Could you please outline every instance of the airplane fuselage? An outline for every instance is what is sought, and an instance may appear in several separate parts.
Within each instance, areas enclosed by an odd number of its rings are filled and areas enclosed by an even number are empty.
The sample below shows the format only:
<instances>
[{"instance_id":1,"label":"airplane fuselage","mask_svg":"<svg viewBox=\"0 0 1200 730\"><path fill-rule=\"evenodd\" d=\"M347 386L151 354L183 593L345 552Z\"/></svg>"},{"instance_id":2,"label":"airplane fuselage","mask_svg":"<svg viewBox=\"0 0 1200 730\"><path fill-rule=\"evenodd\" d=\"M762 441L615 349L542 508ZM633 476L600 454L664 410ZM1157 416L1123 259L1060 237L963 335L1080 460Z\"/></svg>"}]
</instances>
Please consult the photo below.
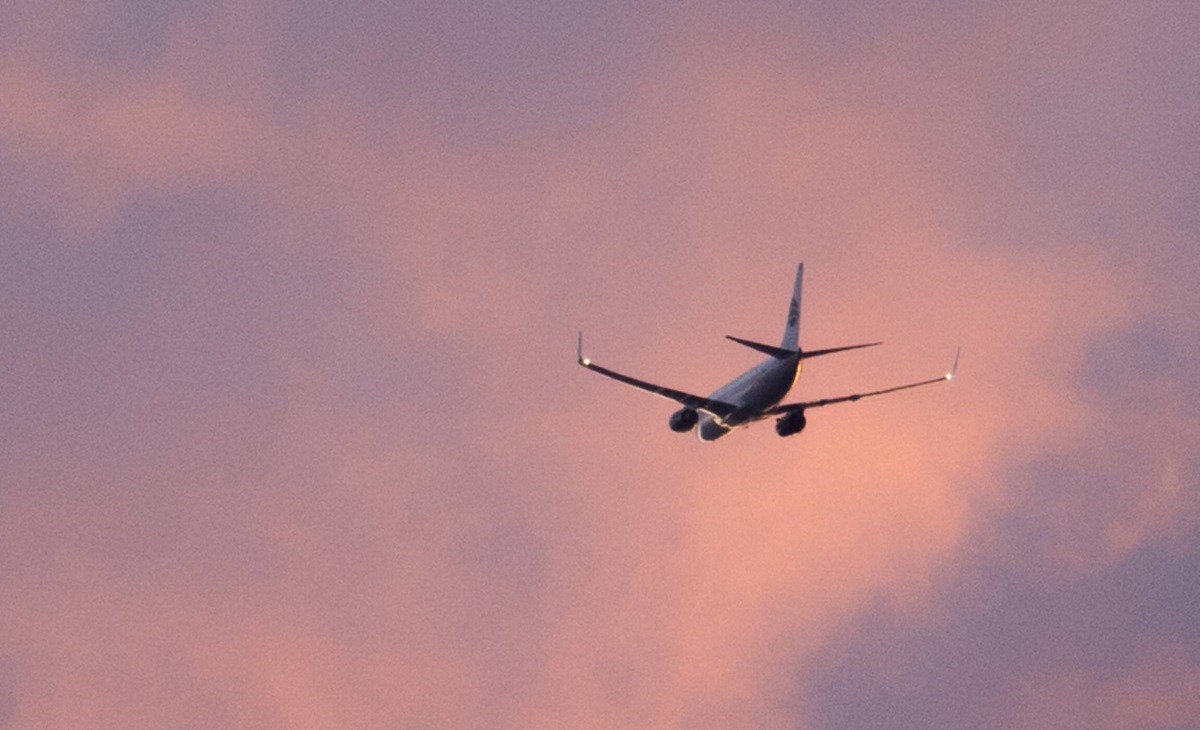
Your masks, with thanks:
<instances>
[{"instance_id":1,"label":"airplane fuselage","mask_svg":"<svg viewBox=\"0 0 1200 730\"><path fill-rule=\"evenodd\" d=\"M762 418L763 412L781 402L794 385L802 369L801 357L797 354L786 358L768 358L711 394L709 398L736 405L737 409L726 418L719 420L709 413L702 413L696 429L697 438L703 441L714 441L733 429Z\"/></svg>"}]
</instances>

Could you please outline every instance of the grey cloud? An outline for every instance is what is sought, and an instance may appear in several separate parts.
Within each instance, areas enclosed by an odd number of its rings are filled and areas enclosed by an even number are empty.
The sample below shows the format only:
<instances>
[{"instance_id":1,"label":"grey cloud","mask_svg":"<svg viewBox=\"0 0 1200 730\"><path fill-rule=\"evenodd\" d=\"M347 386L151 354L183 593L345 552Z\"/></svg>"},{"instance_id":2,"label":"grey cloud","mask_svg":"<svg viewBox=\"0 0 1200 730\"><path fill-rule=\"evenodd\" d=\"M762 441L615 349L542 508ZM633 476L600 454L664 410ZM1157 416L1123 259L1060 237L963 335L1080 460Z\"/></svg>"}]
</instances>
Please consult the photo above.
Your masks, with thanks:
<instances>
[{"instance_id":1,"label":"grey cloud","mask_svg":"<svg viewBox=\"0 0 1200 730\"><path fill-rule=\"evenodd\" d=\"M818 727L1004 727L1010 690L1028 677L1080 670L1102 679L1116 679L1145 659L1182 649L1188 661L1200 664L1200 632L1194 619L1200 588L1192 577L1200 557L1200 522L1196 521L1200 458L1187 444L1161 444L1146 428L1146 422L1164 421L1167 433L1193 423L1200 383L1186 363L1198 346L1193 337L1150 319L1128 329L1101 334L1090 344L1077 379L1080 398L1095 405L1097 417L1071 448L1041 453L1027 461L1010 464L1003 481L1006 496L1003 509L981 510L956 560L943 568L929 607L915 619L881 601L857 617L803 676L816 699ZM1182 460L1180 501L1127 552L1112 547L1112 526L1137 520L1148 493L1158 488L1164 459Z\"/></svg>"}]
</instances>

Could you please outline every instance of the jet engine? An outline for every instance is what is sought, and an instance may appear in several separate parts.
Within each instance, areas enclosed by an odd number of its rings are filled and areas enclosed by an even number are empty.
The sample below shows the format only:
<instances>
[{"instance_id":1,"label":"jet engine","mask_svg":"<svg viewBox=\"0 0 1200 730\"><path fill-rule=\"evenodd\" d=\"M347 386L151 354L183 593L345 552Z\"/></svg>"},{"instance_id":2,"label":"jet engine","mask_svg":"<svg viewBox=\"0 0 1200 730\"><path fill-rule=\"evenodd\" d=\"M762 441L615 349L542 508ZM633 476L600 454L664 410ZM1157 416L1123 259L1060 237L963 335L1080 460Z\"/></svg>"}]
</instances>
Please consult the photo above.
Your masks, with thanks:
<instances>
[{"instance_id":1,"label":"jet engine","mask_svg":"<svg viewBox=\"0 0 1200 730\"><path fill-rule=\"evenodd\" d=\"M799 410L787 414L777 419L775 427L777 434L782 437L787 437L798 433L804 429L806 425L806 418L803 410Z\"/></svg>"},{"instance_id":2,"label":"jet engine","mask_svg":"<svg viewBox=\"0 0 1200 730\"><path fill-rule=\"evenodd\" d=\"M672 431L679 433L684 433L692 430L696 425L698 421L698 414L696 410L689 408L684 408L672 414L669 420L669 425Z\"/></svg>"}]
</instances>

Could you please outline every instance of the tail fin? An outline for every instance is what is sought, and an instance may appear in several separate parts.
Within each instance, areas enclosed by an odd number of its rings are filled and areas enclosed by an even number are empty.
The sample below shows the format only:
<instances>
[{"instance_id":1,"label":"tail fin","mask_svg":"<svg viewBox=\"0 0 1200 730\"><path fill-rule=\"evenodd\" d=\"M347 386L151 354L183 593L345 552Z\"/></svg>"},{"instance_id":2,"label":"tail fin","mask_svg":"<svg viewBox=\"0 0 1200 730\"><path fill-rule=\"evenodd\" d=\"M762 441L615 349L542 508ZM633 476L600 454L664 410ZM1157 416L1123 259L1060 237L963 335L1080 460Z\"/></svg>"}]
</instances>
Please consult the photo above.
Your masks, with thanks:
<instances>
[{"instance_id":1,"label":"tail fin","mask_svg":"<svg viewBox=\"0 0 1200 730\"><path fill-rule=\"evenodd\" d=\"M785 350L794 351L798 350L798 330L800 315L800 307L803 270L803 261L798 265L794 286L793 294L790 302L785 331L781 343L781 348Z\"/></svg>"}]
</instances>

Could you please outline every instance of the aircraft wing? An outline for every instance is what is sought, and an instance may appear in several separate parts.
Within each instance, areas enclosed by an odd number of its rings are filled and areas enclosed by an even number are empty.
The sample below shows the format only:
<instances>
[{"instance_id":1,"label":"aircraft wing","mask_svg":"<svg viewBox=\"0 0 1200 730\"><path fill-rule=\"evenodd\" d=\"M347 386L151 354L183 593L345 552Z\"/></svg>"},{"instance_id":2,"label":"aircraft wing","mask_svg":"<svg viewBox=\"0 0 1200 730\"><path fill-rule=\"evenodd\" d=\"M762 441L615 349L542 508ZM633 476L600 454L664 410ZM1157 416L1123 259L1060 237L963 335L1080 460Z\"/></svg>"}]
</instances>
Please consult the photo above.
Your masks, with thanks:
<instances>
[{"instance_id":1,"label":"aircraft wing","mask_svg":"<svg viewBox=\"0 0 1200 730\"><path fill-rule=\"evenodd\" d=\"M611 370L598 365L582 355L582 334L579 335L578 362L581 366L638 389L681 404L689 408L706 412L720 419L726 418L738 408L732 404L649 383Z\"/></svg>"},{"instance_id":2,"label":"aircraft wing","mask_svg":"<svg viewBox=\"0 0 1200 730\"><path fill-rule=\"evenodd\" d=\"M951 371L940 377L870 392L849 395L806 402L784 404L764 411L763 416L769 416L780 415L797 411L839 403L857 401L863 398L886 394L917 387L934 384L951 380L956 372L959 356L957 352Z\"/></svg>"}]
</instances>

